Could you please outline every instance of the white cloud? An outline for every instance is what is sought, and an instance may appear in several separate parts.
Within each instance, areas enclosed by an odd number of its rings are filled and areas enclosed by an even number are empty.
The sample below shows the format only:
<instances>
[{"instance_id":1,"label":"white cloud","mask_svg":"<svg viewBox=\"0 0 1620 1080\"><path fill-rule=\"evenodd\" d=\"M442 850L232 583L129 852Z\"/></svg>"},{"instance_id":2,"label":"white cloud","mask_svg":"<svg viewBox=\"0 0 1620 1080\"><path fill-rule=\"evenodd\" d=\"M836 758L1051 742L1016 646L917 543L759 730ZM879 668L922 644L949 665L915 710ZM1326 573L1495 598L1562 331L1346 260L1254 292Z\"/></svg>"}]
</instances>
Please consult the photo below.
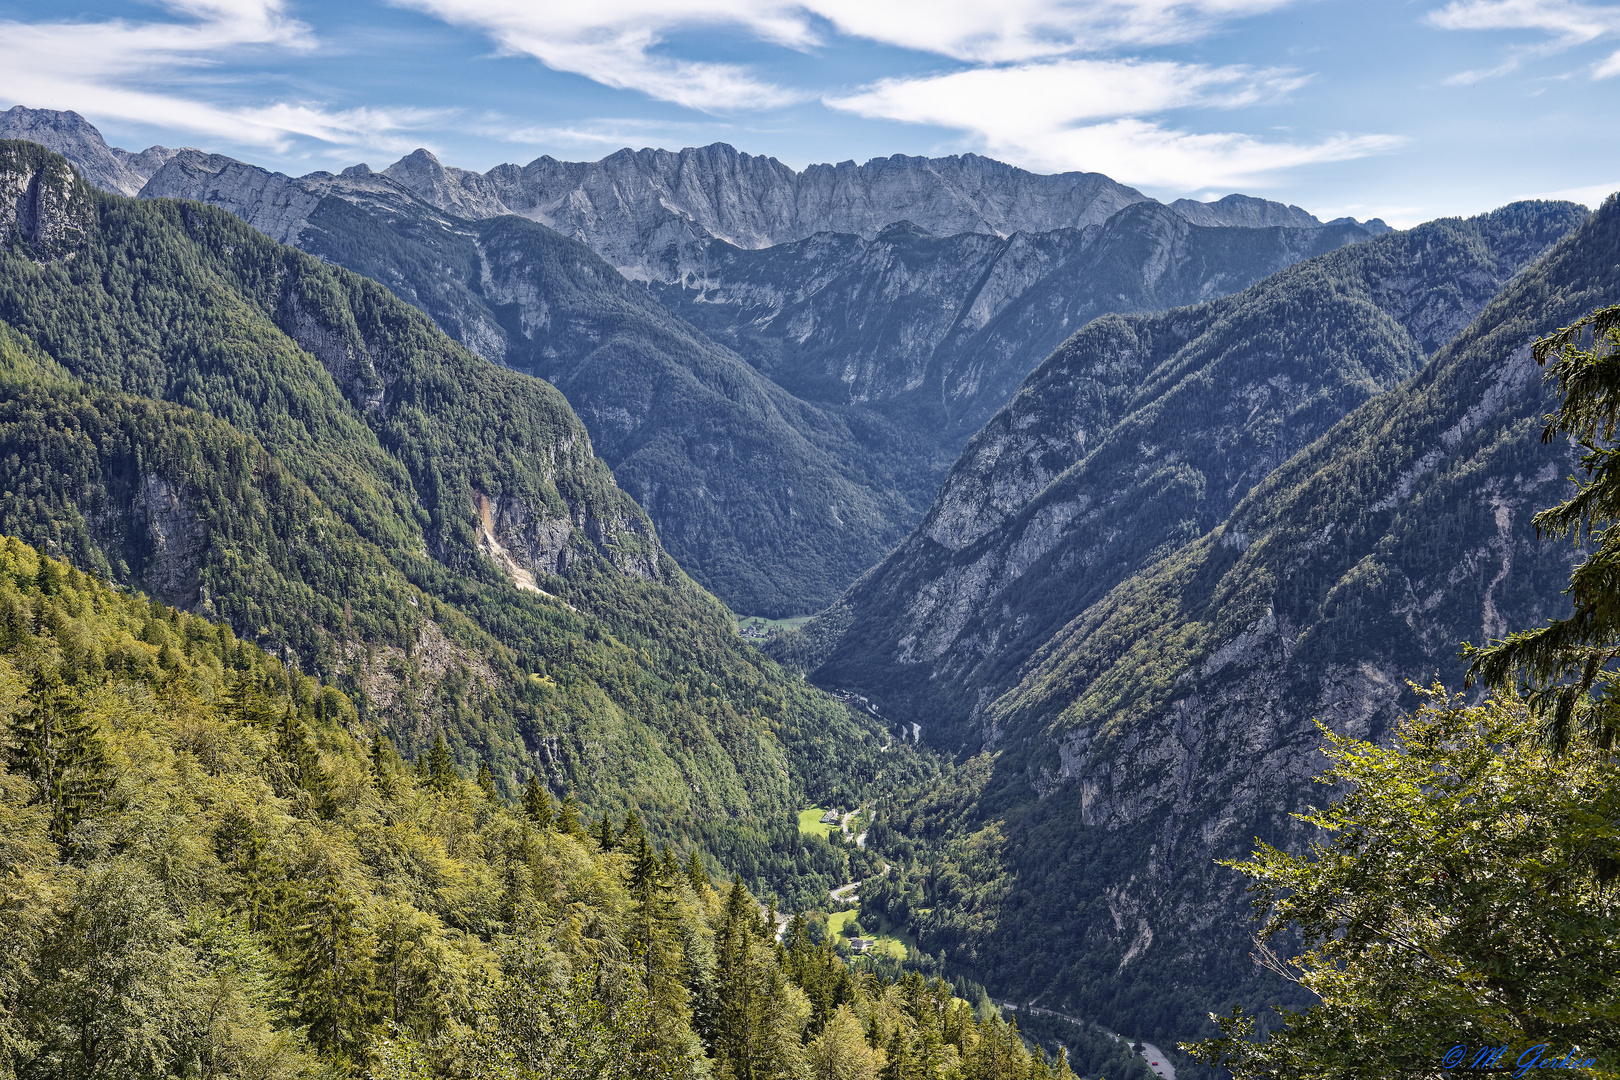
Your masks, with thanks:
<instances>
[{"instance_id":1,"label":"white cloud","mask_svg":"<svg viewBox=\"0 0 1620 1080\"><path fill-rule=\"evenodd\" d=\"M659 50L671 33L692 28L730 27L775 44L806 50L822 43L822 21L846 35L971 62L1003 63L1113 48L1189 40L1209 30L1218 21L1282 7L1292 0L963 0L598 0L586 3L538 5L529 0L395 0L401 4L486 34L509 53L530 55L550 67L697 109L716 111L773 108L806 96L772 82L739 65L682 60Z\"/></svg>"},{"instance_id":2,"label":"white cloud","mask_svg":"<svg viewBox=\"0 0 1620 1080\"><path fill-rule=\"evenodd\" d=\"M1610 182L1573 187L1526 196L1531 199L1565 200L1579 203L1596 210L1612 194L1620 190L1620 178Z\"/></svg>"},{"instance_id":3,"label":"white cloud","mask_svg":"<svg viewBox=\"0 0 1620 1080\"><path fill-rule=\"evenodd\" d=\"M1560 42L1573 45L1589 41L1620 27L1620 7L1582 3L1577 0L1454 0L1446 7L1430 12L1426 20L1438 28L1457 30L1490 30L1533 29L1554 35Z\"/></svg>"},{"instance_id":4,"label":"white cloud","mask_svg":"<svg viewBox=\"0 0 1620 1080\"><path fill-rule=\"evenodd\" d=\"M493 38L505 52L532 56L553 69L579 74L613 88L635 90L694 109L723 110L778 107L802 96L754 76L744 66L671 57L654 51L668 32L680 28L720 25L735 25L764 40L800 48L816 40L801 11L790 5L763 0L626 0L538 5L529 0L400 0L402 5L421 10L453 24L471 27Z\"/></svg>"},{"instance_id":5,"label":"white cloud","mask_svg":"<svg viewBox=\"0 0 1620 1080\"><path fill-rule=\"evenodd\" d=\"M1196 133L1178 130L1140 117L1186 106L1235 107L1278 98L1306 81L1292 71L1121 60L1061 60L1046 63L979 69L928 78L886 80L857 94L827 100L830 106L869 117L935 125L966 131L992 155L1034 169L1098 171L1123 182L1179 192L1264 184L1274 173L1306 164L1346 160L1390 150L1402 141L1385 135L1336 135L1310 143L1265 140L1241 133Z\"/></svg>"},{"instance_id":6,"label":"white cloud","mask_svg":"<svg viewBox=\"0 0 1620 1080\"><path fill-rule=\"evenodd\" d=\"M923 78L884 80L858 93L827 99L830 106L865 116L965 129L1009 139L1035 139L1083 121L1140 115L1193 105L1231 107L1276 98L1302 85L1307 78L1282 69L1256 70L1240 66L1213 67L1162 61L1068 59L1007 67L988 67Z\"/></svg>"},{"instance_id":7,"label":"white cloud","mask_svg":"<svg viewBox=\"0 0 1620 1080\"><path fill-rule=\"evenodd\" d=\"M1585 3L1580 0L1453 0L1447 6L1429 12L1425 20L1440 29L1487 31L1526 30L1544 33L1549 39L1535 44L1512 46L1503 62L1491 68L1460 72L1444 80L1448 85L1468 84L1516 71L1526 58L1552 55L1620 32L1620 6ZM1602 78L1620 73L1620 52L1593 66L1592 78Z\"/></svg>"},{"instance_id":8,"label":"white cloud","mask_svg":"<svg viewBox=\"0 0 1620 1080\"><path fill-rule=\"evenodd\" d=\"M901 0L892 3L869 0L807 0L806 7L848 34L906 48L981 62L1015 62L1074 52L1187 41L1208 32L1219 21L1284 7L1291 0L998 0Z\"/></svg>"},{"instance_id":9,"label":"white cloud","mask_svg":"<svg viewBox=\"0 0 1620 1080\"><path fill-rule=\"evenodd\" d=\"M408 140L390 138L390 133L414 126L439 113L422 110L327 110L313 103L283 102L252 108L233 108L206 101L203 95L155 87L216 66L232 50L266 47L303 52L317 47L309 27L286 16L283 0L172 0L166 6L178 20L139 22L117 19L93 21L0 22L0 39L5 41L6 61L0 68L0 99L43 108L71 109L94 116L155 125L269 148L284 148L295 135L337 144L394 149Z\"/></svg>"}]
</instances>

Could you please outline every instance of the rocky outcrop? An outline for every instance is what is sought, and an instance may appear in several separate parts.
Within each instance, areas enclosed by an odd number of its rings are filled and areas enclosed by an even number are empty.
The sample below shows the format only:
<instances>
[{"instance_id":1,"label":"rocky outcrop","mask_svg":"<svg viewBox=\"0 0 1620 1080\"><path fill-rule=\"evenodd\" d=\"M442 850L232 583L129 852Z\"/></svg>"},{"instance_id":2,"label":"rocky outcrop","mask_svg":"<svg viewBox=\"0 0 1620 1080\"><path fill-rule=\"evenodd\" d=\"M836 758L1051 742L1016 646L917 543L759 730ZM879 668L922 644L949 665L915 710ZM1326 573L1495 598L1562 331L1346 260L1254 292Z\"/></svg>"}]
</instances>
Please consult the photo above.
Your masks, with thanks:
<instances>
[{"instance_id":1,"label":"rocky outcrop","mask_svg":"<svg viewBox=\"0 0 1620 1080\"><path fill-rule=\"evenodd\" d=\"M1193 224L1220 227L1238 226L1251 227L1281 226L1299 228L1321 227L1321 222L1302 208L1239 194L1233 194L1214 202L1202 203L1186 199L1179 199L1169 204L1170 208ZM1354 219L1348 219L1354 225Z\"/></svg>"},{"instance_id":2,"label":"rocky outcrop","mask_svg":"<svg viewBox=\"0 0 1620 1080\"><path fill-rule=\"evenodd\" d=\"M207 202L227 210L278 242L294 244L322 195L300 181L225 157L186 149L172 156L138 192L145 198L184 198Z\"/></svg>"},{"instance_id":3,"label":"rocky outcrop","mask_svg":"<svg viewBox=\"0 0 1620 1080\"><path fill-rule=\"evenodd\" d=\"M197 608L200 599L201 573L207 546L207 529L195 509L190 505L181 488L159 474L149 473L140 478L136 491L134 513L145 525L144 547L147 552L146 564L141 575L142 584L155 597L168 604L187 610Z\"/></svg>"},{"instance_id":4,"label":"rocky outcrop","mask_svg":"<svg viewBox=\"0 0 1620 1080\"><path fill-rule=\"evenodd\" d=\"M503 204L492 183L479 174L459 169L446 169L433 154L425 149L419 149L384 170L382 174L436 207L465 218L478 219L497 216L514 212ZM348 180L371 174L368 168L365 174L345 170L344 177Z\"/></svg>"},{"instance_id":5,"label":"rocky outcrop","mask_svg":"<svg viewBox=\"0 0 1620 1080\"><path fill-rule=\"evenodd\" d=\"M92 209L90 192L64 159L45 152L36 144L14 141L0 141L0 242L23 244L37 261L47 261L70 257L87 239Z\"/></svg>"}]
</instances>

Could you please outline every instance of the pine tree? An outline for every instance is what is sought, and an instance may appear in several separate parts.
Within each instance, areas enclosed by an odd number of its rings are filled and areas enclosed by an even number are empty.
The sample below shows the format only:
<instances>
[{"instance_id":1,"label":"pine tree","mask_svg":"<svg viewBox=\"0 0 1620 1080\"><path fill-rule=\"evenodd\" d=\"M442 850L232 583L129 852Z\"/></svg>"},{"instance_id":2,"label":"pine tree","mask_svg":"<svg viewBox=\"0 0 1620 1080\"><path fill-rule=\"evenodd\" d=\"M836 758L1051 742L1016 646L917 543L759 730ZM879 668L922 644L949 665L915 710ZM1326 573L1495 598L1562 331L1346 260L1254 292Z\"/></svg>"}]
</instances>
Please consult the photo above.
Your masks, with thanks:
<instances>
[{"instance_id":1,"label":"pine tree","mask_svg":"<svg viewBox=\"0 0 1620 1080\"><path fill-rule=\"evenodd\" d=\"M537 774L531 773L523 797L523 809L528 818L541 828L550 828L553 823L553 810L550 795L540 781Z\"/></svg>"},{"instance_id":2,"label":"pine tree","mask_svg":"<svg viewBox=\"0 0 1620 1080\"><path fill-rule=\"evenodd\" d=\"M614 849L616 839L614 829L610 815L604 812L598 823L594 835L600 850L605 853Z\"/></svg>"},{"instance_id":3,"label":"pine tree","mask_svg":"<svg viewBox=\"0 0 1620 1080\"><path fill-rule=\"evenodd\" d=\"M487 762L481 762L476 781L479 788L490 802L499 803L499 798L492 772Z\"/></svg>"}]
</instances>

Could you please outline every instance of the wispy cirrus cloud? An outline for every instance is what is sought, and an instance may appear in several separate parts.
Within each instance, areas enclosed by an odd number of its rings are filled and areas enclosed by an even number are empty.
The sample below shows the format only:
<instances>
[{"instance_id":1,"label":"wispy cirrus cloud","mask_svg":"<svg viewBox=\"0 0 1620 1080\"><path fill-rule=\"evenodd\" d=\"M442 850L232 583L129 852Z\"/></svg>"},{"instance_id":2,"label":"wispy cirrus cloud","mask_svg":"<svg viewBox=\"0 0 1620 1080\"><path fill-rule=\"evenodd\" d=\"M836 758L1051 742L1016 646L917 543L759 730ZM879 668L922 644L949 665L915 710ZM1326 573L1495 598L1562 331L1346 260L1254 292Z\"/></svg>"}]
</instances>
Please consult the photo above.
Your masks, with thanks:
<instances>
[{"instance_id":1,"label":"wispy cirrus cloud","mask_svg":"<svg viewBox=\"0 0 1620 1080\"><path fill-rule=\"evenodd\" d=\"M1528 59L1552 55L1608 37L1620 35L1620 6L1588 3L1577 0L1454 0L1444 7L1430 12L1425 21L1439 29L1484 31L1525 30L1539 32L1544 40L1510 47L1501 63L1488 68L1464 71L1449 77L1446 82L1461 85L1511 73ZM1590 67L1592 78L1605 78L1620 74L1620 50Z\"/></svg>"},{"instance_id":2,"label":"wispy cirrus cloud","mask_svg":"<svg viewBox=\"0 0 1620 1080\"><path fill-rule=\"evenodd\" d=\"M549 67L695 109L717 111L769 109L817 95L813 92L782 86L749 66L688 59L673 55L664 46L676 32L709 27L734 29L766 42L804 50L825 44L829 32L972 63L1008 63L1067 54L1192 40L1223 20L1279 8L1292 0L1005 0L991 5L980 0L606 0L585 4L536 5L526 0L396 0L399 4L484 33L508 53L533 56Z\"/></svg>"},{"instance_id":3,"label":"wispy cirrus cloud","mask_svg":"<svg viewBox=\"0 0 1620 1080\"><path fill-rule=\"evenodd\" d=\"M1032 168L1099 171L1124 182L1182 191L1257 184L1276 171L1314 163L1346 160L1393 149L1402 141L1390 136L1341 134L1307 143L1261 139L1244 133L1193 133L1143 117L1192 106L1229 109L1279 99L1304 84L1308 77L1290 70L1186 64L1166 61L1067 59L1046 62L975 69L926 78L885 80L855 94L827 99L830 106L870 117L941 126L970 133L989 153Z\"/></svg>"},{"instance_id":4,"label":"wispy cirrus cloud","mask_svg":"<svg viewBox=\"0 0 1620 1080\"><path fill-rule=\"evenodd\" d=\"M282 101L250 106L221 105L217 88L207 81L224 57L259 50L306 53L318 47L310 27L288 16L283 0L171 0L165 6L174 19L137 22L123 19L0 22L0 39L6 42L6 61L0 68L0 99L165 127L280 150L295 136L334 144L397 149L409 141L393 136L442 116L442 110L367 108L333 110L313 102Z\"/></svg>"}]
</instances>

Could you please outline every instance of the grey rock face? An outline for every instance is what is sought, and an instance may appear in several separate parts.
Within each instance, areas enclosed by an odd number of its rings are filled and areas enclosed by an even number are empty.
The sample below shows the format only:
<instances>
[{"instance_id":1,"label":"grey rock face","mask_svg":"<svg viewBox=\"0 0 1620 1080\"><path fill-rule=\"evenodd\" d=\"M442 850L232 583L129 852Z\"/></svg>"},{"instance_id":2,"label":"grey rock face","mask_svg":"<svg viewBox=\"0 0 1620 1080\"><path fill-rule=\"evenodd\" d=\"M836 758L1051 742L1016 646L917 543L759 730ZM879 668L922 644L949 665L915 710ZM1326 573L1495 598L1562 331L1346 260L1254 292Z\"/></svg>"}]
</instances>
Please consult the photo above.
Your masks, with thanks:
<instances>
[{"instance_id":1,"label":"grey rock face","mask_svg":"<svg viewBox=\"0 0 1620 1080\"><path fill-rule=\"evenodd\" d=\"M177 151L155 145L139 153L109 147L97 129L76 112L32 109L17 106L0 114L0 138L21 139L38 143L65 156L81 170L89 182L104 190L126 195L135 195L158 168Z\"/></svg>"},{"instance_id":2,"label":"grey rock face","mask_svg":"<svg viewBox=\"0 0 1620 1080\"><path fill-rule=\"evenodd\" d=\"M61 159L28 142L0 142L0 242L20 242L28 247L35 258L42 261L68 257L83 243L87 235L91 196L82 179Z\"/></svg>"},{"instance_id":3,"label":"grey rock face","mask_svg":"<svg viewBox=\"0 0 1620 1080\"><path fill-rule=\"evenodd\" d=\"M146 541L150 554L143 578L151 592L165 602L189 610L197 605L200 594L200 573L207 544L207 530L182 490L161 475L153 473L141 477L136 500L136 512L146 523Z\"/></svg>"},{"instance_id":4,"label":"grey rock face","mask_svg":"<svg viewBox=\"0 0 1620 1080\"><path fill-rule=\"evenodd\" d=\"M824 234L754 252L713 241L705 252L703 272L656 291L666 304L800 396L831 403L879 403L936 409L942 415L942 443L951 454L1001 406L1029 370L1075 330L1105 311L1156 310L1203 301L1244 287L1304 258L1368 237L1358 226L1234 228L1197 227L1158 202L1138 202L1091 227L999 236L972 232L937 238L906 221L887 227L870 241L852 234Z\"/></svg>"},{"instance_id":5,"label":"grey rock face","mask_svg":"<svg viewBox=\"0 0 1620 1080\"><path fill-rule=\"evenodd\" d=\"M525 166L502 165L484 174L444 169L423 149L387 169L421 198L448 211L476 216L510 211L547 224L591 246L631 279L668 283L703 274L705 248L715 239L745 250L762 249L828 232L874 239L887 227L902 221L940 237L969 233L1004 236L1097 226L1127 206L1152 199L1097 173L1036 174L973 154L934 159L899 155L867 162L813 165L798 173L772 158L743 154L725 143L678 151L625 149L594 163L563 162L544 156ZM1322 223L1300 209L1236 194L1211 205L1182 200L1172 207L1194 224L1320 228Z\"/></svg>"},{"instance_id":6,"label":"grey rock face","mask_svg":"<svg viewBox=\"0 0 1620 1080\"><path fill-rule=\"evenodd\" d=\"M1233 193L1215 202L1202 203L1182 198L1169 204L1172 209L1194 224L1210 226L1234 226L1263 227L1268 226L1319 227L1321 222L1302 208Z\"/></svg>"},{"instance_id":7,"label":"grey rock face","mask_svg":"<svg viewBox=\"0 0 1620 1080\"><path fill-rule=\"evenodd\" d=\"M321 196L300 181L222 156L185 149L172 156L138 192L144 199L165 197L194 199L222 207L280 243L294 243Z\"/></svg>"},{"instance_id":8,"label":"grey rock face","mask_svg":"<svg viewBox=\"0 0 1620 1080\"><path fill-rule=\"evenodd\" d=\"M444 168L432 153L424 149L419 149L382 171L384 175L396 181L431 205L466 218L477 219L497 216L511 212L496 195L492 184L481 175L465 170ZM345 170L344 176L352 179L351 170Z\"/></svg>"}]
</instances>

